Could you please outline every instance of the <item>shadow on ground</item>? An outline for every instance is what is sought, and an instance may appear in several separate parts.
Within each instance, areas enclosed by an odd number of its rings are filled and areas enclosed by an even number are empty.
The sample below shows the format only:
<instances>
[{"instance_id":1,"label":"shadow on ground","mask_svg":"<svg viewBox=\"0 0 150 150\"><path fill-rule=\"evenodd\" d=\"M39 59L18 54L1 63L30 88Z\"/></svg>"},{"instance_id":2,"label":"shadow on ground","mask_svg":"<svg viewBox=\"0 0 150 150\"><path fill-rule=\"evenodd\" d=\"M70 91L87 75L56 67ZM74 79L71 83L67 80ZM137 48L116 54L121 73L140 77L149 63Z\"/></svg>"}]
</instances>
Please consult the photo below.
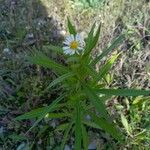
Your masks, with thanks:
<instances>
[{"instance_id":1,"label":"shadow on ground","mask_svg":"<svg viewBox=\"0 0 150 150\"><path fill-rule=\"evenodd\" d=\"M65 32L59 20L58 20L51 15L48 15L47 10L39 0L32 0L28 1L24 0L1 0L0 3L0 45L0 106L0 149L6 149L8 150L24 148L25 149L28 144L33 144L34 149L41 148L43 149L43 147L49 145L47 142L50 140L50 135L44 133L44 132L52 129L46 127L45 123L29 134L25 134L28 129L32 126L35 120L29 121L25 121L20 123L13 121L15 117L23 113L44 105L45 104L51 103L53 97L57 94L57 90L48 92L44 95L39 95L43 90L56 76L50 70L42 69L38 67L30 65L26 62L25 57L27 55L34 49L45 51L43 49L43 45L56 44L62 43L63 36ZM44 128L46 129L41 136L45 135L47 137L37 137L41 127ZM48 50L49 55L52 56L51 52L52 51ZM50 144L54 145L55 143ZM38 144L34 144L34 142Z\"/></svg>"}]
</instances>

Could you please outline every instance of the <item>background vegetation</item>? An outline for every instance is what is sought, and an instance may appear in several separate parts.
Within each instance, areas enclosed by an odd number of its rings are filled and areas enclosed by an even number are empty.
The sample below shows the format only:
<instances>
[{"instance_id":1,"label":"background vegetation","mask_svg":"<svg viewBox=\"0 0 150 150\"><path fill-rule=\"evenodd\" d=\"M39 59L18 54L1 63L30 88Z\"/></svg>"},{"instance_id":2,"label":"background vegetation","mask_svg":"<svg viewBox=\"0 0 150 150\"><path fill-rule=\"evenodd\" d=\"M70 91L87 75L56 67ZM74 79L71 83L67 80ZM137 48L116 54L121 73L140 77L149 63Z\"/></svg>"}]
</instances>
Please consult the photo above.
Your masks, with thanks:
<instances>
[{"instance_id":1,"label":"background vegetation","mask_svg":"<svg viewBox=\"0 0 150 150\"><path fill-rule=\"evenodd\" d=\"M64 36L68 34L66 28L67 16L71 18L83 35L86 35L95 20L97 24L102 23L101 34L101 38L97 47L93 54L95 56L108 44L117 36L122 32L126 32L126 39L119 48L123 53L114 67L108 75L107 79L109 85L117 87L146 89L150 89L150 54L150 4L149 0L62 0L22 0L18 1L14 0L0 0L0 68L0 149L4 150L8 149L28 149L29 145L34 149L59 149L59 145L61 141L62 135L58 132L53 131L60 122L58 119L45 119L31 132L27 132L30 127L34 124L35 119L19 122L14 120L15 117L36 108L50 104L57 95L60 94L59 87L45 93L42 92L51 82L56 76L54 72L42 68L38 66L31 65L25 60L25 56L29 55L35 48L43 51L52 58L61 63L65 63L64 57L58 56L49 48L49 44L57 44L61 45ZM98 149L131 149L148 150L150 146L150 134L149 130L150 126L149 113L150 112L149 99L141 97L135 98L122 98L118 97L112 99L107 105L110 113L119 125L120 129L126 136L126 140L124 144L119 144L108 135L96 130L89 130L90 142L90 146L97 145ZM71 149L73 139L65 146ZM100 63L97 67L101 65Z\"/></svg>"}]
</instances>

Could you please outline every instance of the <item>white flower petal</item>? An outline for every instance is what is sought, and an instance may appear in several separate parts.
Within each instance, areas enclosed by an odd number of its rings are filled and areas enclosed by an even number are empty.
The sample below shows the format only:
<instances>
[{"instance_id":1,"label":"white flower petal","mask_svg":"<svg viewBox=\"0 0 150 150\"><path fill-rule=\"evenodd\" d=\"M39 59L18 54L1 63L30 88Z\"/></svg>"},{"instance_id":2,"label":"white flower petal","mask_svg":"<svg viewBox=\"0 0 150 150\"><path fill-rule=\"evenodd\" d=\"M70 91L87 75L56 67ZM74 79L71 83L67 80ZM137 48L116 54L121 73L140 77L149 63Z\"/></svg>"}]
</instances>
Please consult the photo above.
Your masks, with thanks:
<instances>
[{"instance_id":1,"label":"white flower petal","mask_svg":"<svg viewBox=\"0 0 150 150\"><path fill-rule=\"evenodd\" d=\"M63 42L66 46L63 47L64 53L67 54L72 55L76 53L79 54L81 54L81 51L85 49L83 49L85 45L84 38L83 40L79 33L77 33L75 37L73 34L72 34L66 38L67 39ZM78 42L78 45L76 49L72 48L74 49L69 48L71 47L71 43L74 41Z\"/></svg>"},{"instance_id":2,"label":"white flower petal","mask_svg":"<svg viewBox=\"0 0 150 150\"><path fill-rule=\"evenodd\" d=\"M70 49L71 51L70 55L71 55L75 54L76 50L72 49Z\"/></svg>"},{"instance_id":3,"label":"white flower petal","mask_svg":"<svg viewBox=\"0 0 150 150\"><path fill-rule=\"evenodd\" d=\"M63 43L69 46L71 42L66 40L63 42Z\"/></svg>"},{"instance_id":4,"label":"white flower petal","mask_svg":"<svg viewBox=\"0 0 150 150\"><path fill-rule=\"evenodd\" d=\"M78 50L83 50L83 47L78 47Z\"/></svg>"},{"instance_id":5,"label":"white flower petal","mask_svg":"<svg viewBox=\"0 0 150 150\"><path fill-rule=\"evenodd\" d=\"M71 34L70 37L72 40L73 42L75 39L75 38L73 34Z\"/></svg>"},{"instance_id":6,"label":"white flower petal","mask_svg":"<svg viewBox=\"0 0 150 150\"><path fill-rule=\"evenodd\" d=\"M65 54L70 54L72 52L69 50L70 49L64 51Z\"/></svg>"},{"instance_id":7,"label":"white flower petal","mask_svg":"<svg viewBox=\"0 0 150 150\"><path fill-rule=\"evenodd\" d=\"M79 33L78 32L76 36L75 37L76 42L77 41L81 41L82 39Z\"/></svg>"},{"instance_id":8,"label":"white flower petal","mask_svg":"<svg viewBox=\"0 0 150 150\"><path fill-rule=\"evenodd\" d=\"M80 46L80 47L84 47L85 43L84 40L79 33L78 33L75 38L76 38L76 42L77 40L78 42Z\"/></svg>"},{"instance_id":9,"label":"white flower petal","mask_svg":"<svg viewBox=\"0 0 150 150\"><path fill-rule=\"evenodd\" d=\"M64 51L68 49L70 49L70 47L66 46L64 46L63 49Z\"/></svg>"},{"instance_id":10,"label":"white flower petal","mask_svg":"<svg viewBox=\"0 0 150 150\"><path fill-rule=\"evenodd\" d=\"M78 51L75 52L79 55L81 53Z\"/></svg>"},{"instance_id":11,"label":"white flower petal","mask_svg":"<svg viewBox=\"0 0 150 150\"><path fill-rule=\"evenodd\" d=\"M75 52L76 51L71 49L67 49L63 52L66 54L73 55Z\"/></svg>"},{"instance_id":12,"label":"white flower petal","mask_svg":"<svg viewBox=\"0 0 150 150\"><path fill-rule=\"evenodd\" d=\"M70 42L74 41L74 35L69 35L71 36L67 36L65 42L67 41Z\"/></svg>"}]
</instances>

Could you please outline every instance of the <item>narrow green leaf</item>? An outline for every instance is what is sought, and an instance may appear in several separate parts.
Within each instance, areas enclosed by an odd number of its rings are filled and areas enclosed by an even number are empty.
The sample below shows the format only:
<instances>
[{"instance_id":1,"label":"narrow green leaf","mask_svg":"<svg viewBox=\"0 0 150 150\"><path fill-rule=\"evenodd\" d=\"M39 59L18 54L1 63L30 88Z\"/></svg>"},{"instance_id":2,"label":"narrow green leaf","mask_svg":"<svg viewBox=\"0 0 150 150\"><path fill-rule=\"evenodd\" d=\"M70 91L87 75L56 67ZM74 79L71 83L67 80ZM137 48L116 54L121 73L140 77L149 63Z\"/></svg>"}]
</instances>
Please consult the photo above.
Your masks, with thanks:
<instances>
[{"instance_id":1,"label":"narrow green leaf","mask_svg":"<svg viewBox=\"0 0 150 150\"><path fill-rule=\"evenodd\" d=\"M81 146L82 136L81 132L82 134L81 120L81 108L79 102L77 102L76 107L76 111L75 126L75 150L81 150Z\"/></svg>"},{"instance_id":2,"label":"narrow green leaf","mask_svg":"<svg viewBox=\"0 0 150 150\"><path fill-rule=\"evenodd\" d=\"M86 40L85 52L84 54L85 56L90 53L88 52L91 51L91 46L93 41L93 37L95 25L95 23L94 23L90 31Z\"/></svg>"},{"instance_id":3,"label":"narrow green leaf","mask_svg":"<svg viewBox=\"0 0 150 150\"><path fill-rule=\"evenodd\" d=\"M62 47L56 46L49 44L51 45L44 45L43 48L44 50L48 50L46 49L51 50L58 53L63 54L63 50Z\"/></svg>"},{"instance_id":4,"label":"narrow green leaf","mask_svg":"<svg viewBox=\"0 0 150 150\"><path fill-rule=\"evenodd\" d=\"M70 34L76 35L77 33L75 28L72 24L69 18L67 18L68 22L68 27Z\"/></svg>"},{"instance_id":5,"label":"narrow green leaf","mask_svg":"<svg viewBox=\"0 0 150 150\"><path fill-rule=\"evenodd\" d=\"M52 69L57 72L63 74L68 72L68 69L66 67L59 64L52 60L44 54L43 53L39 51L40 52L35 52L33 55L33 56L28 57L28 59L31 63L35 64L48 68Z\"/></svg>"},{"instance_id":6,"label":"narrow green leaf","mask_svg":"<svg viewBox=\"0 0 150 150\"><path fill-rule=\"evenodd\" d=\"M27 133L33 129L36 125L38 125L39 122L44 118L47 113L54 111L57 105L65 96L65 94L64 94L59 97L53 102L52 103L50 106L46 107L46 109L44 109L44 111L40 114L42 115L39 115L38 119L33 125L27 132ZM17 117L17 120L29 119L27 118L31 115L30 114L32 115L33 112L28 112L27 116L26 114L20 115L22 116Z\"/></svg>"},{"instance_id":7,"label":"narrow green leaf","mask_svg":"<svg viewBox=\"0 0 150 150\"><path fill-rule=\"evenodd\" d=\"M108 95L123 96L140 96L141 95L150 96L150 90L143 90L129 89L94 89L94 91L97 91L95 92Z\"/></svg>"},{"instance_id":8,"label":"narrow green leaf","mask_svg":"<svg viewBox=\"0 0 150 150\"><path fill-rule=\"evenodd\" d=\"M44 111L38 119L28 131L28 132L32 130L36 125L38 125L39 122L44 118L46 114L55 110L55 108L60 101L65 97L65 94L64 94L59 97L53 102L52 103L50 106L48 106L47 110Z\"/></svg>"},{"instance_id":9,"label":"narrow green leaf","mask_svg":"<svg viewBox=\"0 0 150 150\"><path fill-rule=\"evenodd\" d=\"M131 135L131 129L130 125L129 125L127 120L125 116L121 113L121 121L128 134Z\"/></svg>"},{"instance_id":10,"label":"narrow green leaf","mask_svg":"<svg viewBox=\"0 0 150 150\"><path fill-rule=\"evenodd\" d=\"M98 74L95 69L88 65L85 65L86 71L87 69L87 74L93 78L93 80L98 80Z\"/></svg>"},{"instance_id":11,"label":"narrow green leaf","mask_svg":"<svg viewBox=\"0 0 150 150\"><path fill-rule=\"evenodd\" d=\"M46 106L44 107L43 107L32 110L31 111L19 116L14 119L16 120L21 120L28 119L37 118L44 112L48 110L50 106ZM59 105L55 106L54 110L62 107L65 105L66 107L66 104L57 104Z\"/></svg>"},{"instance_id":12,"label":"narrow green leaf","mask_svg":"<svg viewBox=\"0 0 150 150\"><path fill-rule=\"evenodd\" d=\"M68 117L72 117L72 115L68 113L48 113L46 117L47 118L54 118L52 119L57 118L61 118Z\"/></svg>"},{"instance_id":13,"label":"narrow green leaf","mask_svg":"<svg viewBox=\"0 0 150 150\"><path fill-rule=\"evenodd\" d=\"M103 65L98 74L97 82L101 80L110 70L112 66L120 54L120 53L115 55L111 58L110 59L104 66Z\"/></svg>"},{"instance_id":14,"label":"narrow green leaf","mask_svg":"<svg viewBox=\"0 0 150 150\"><path fill-rule=\"evenodd\" d=\"M19 135L15 133L12 134L7 137L9 138L16 142L20 142L24 140L28 140L26 139L28 138L22 135Z\"/></svg>"},{"instance_id":15,"label":"narrow green leaf","mask_svg":"<svg viewBox=\"0 0 150 150\"><path fill-rule=\"evenodd\" d=\"M83 144L84 150L88 150L88 142L89 144L88 134L86 130L86 128L83 124L82 126L82 130Z\"/></svg>"},{"instance_id":16,"label":"narrow green leaf","mask_svg":"<svg viewBox=\"0 0 150 150\"><path fill-rule=\"evenodd\" d=\"M109 118L106 108L105 104L101 101L101 100L95 93L95 91L92 91L94 90L88 87L85 88L85 93L88 97L91 103L95 106L96 110L100 113L100 115L106 119L108 119Z\"/></svg>"},{"instance_id":17,"label":"narrow green leaf","mask_svg":"<svg viewBox=\"0 0 150 150\"><path fill-rule=\"evenodd\" d=\"M110 53L108 52L112 52L111 51L119 46L119 44L123 42L125 36L124 35L123 33L122 35L121 35L115 39L109 47L104 48L103 52L101 53L103 54L101 54L94 59L91 63L92 67L93 66L97 63L104 57Z\"/></svg>"},{"instance_id":18,"label":"narrow green leaf","mask_svg":"<svg viewBox=\"0 0 150 150\"><path fill-rule=\"evenodd\" d=\"M92 27L90 33L89 31L88 37L86 41L86 44L84 56L88 56L91 52L92 50L96 45L98 41L100 34L100 30L101 26L100 24L96 32L96 34L94 37L93 33L94 35L95 22Z\"/></svg>"},{"instance_id":19,"label":"narrow green leaf","mask_svg":"<svg viewBox=\"0 0 150 150\"><path fill-rule=\"evenodd\" d=\"M134 134L135 141L138 141L139 139L142 140L150 140L149 136L148 138L147 136L146 132L147 134L149 132L149 128L148 130L145 129L143 130L137 134L135 136Z\"/></svg>"},{"instance_id":20,"label":"narrow green leaf","mask_svg":"<svg viewBox=\"0 0 150 150\"><path fill-rule=\"evenodd\" d=\"M132 105L135 106L142 106L143 103L150 100L150 97L146 97L138 96L140 97L136 97L133 101Z\"/></svg>"},{"instance_id":21,"label":"narrow green leaf","mask_svg":"<svg viewBox=\"0 0 150 150\"><path fill-rule=\"evenodd\" d=\"M46 88L49 89L54 86L62 82L68 78L74 76L74 73L70 72L68 73L63 75L59 77L50 83L50 85Z\"/></svg>"},{"instance_id":22,"label":"narrow green leaf","mask_svg":"<svg viewBox=\"0 0 150 150\"><path fill-rule=\"evenodd\" d=\"M98 125L91 121L83 121L83 122L86 126L91 127L97 129L101 129Z\"/></svg>"},{"instance_id":23,"label":"narrow green leaf","mask_svg":"<svg viewBox=\"0 0 150 150\"><path fill-rule=\"evenodd\" d=\"M69 124L66 129L64 135L64 136L62 140L61 146L61 150L64 150L65 143L67 142L67 138L68 138L70 130L72 129L73 122L69 123Z\"/></svg>"},{"instance_id":24,"label":"narrow green leaf","mask_svg":"<svg viewBox=\"0 0 150 150\"><path fill-rule=\"evenodd\" d=\"M65 123L63 124L62 124L56 127L55 131L63 131L68 128L69 123Z\"/></svg>"},{"instance_id":25,"label":"narrow green leaf","mask_svg":"<svg viewBox=\"0 0 150 150\"><path fill-rule=\"evenodd\" d=\"M90 112L89 113L92 118L94 122L95 123L102 129L104 130L117 140L121 141L122 139L122 135L116 128L114 123L112 122L108 122L106 119L97 117L96 115Z\"/></svg>"},{"instance_id":26,"label":"narrow green leaf","mask_svg":"<svg viewBox=\"0 0 150 150\"><path fill-rule=\"evenodd\" d=\"M30 119L38 117L46 110L48 109L48 105L47 107L38 108L26 113L15 118L15 120L19 120Z\"/></svg>"},{"instance_id":27,"label":"narrow green leaf","mask_svg":"<svg viewBox=\"0 0 150 150\"><path fill-rule=\"evenodd\" d=\"M93 42L91 46L92 49L95 47L99 39L100 35L101 24L100 24L96 32L96 34L93 39Z\"/></svg>"}]
</instances>

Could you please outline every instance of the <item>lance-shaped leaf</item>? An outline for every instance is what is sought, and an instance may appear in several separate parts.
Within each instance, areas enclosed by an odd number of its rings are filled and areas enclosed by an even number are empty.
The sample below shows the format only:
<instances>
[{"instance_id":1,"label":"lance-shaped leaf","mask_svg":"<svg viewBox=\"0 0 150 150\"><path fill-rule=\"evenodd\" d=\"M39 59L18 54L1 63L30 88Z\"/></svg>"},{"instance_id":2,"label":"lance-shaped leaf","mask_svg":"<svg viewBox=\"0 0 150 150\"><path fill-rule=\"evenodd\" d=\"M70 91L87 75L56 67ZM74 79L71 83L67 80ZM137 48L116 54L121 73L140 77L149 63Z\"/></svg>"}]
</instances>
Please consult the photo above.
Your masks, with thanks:
<instances>
[{"instance_id":1,"label":"lance-shaped leaf","mask_svg":"<svg viewBox=\"0 0 150 150\"><path fill-rule=\"evenodd\" d=\"M104 57L108 55L112 50L118 47L120 43L122 43L125 37L123 33L122 36L121 34L118 38L117 36L117 40L116 38L109 47L104 48L103 52L101 53L103 54L101 54L94 59L91 63L92 67L93 66L97 63Z\"/></svg>"},{"instance_id":2,"label":"lance-shaped leaf","mask_svg":"<svg viewBox=\"0 0 150 150\"><path fill-rule=\"evenodd\" d=\"M91 45L91 49L93 49L96 45L99 39L100 35L101 23L98 27L98 28L94 37L93 36L93 41Z\"/></svg>"},{"instance_id":3,"label":"lance-shaped leaf","mask_svg":"<svg viewBox=\"0 0 150 150\"><path fill-rule=\"evenodd\" d=\"M68 24L69 33L75 35L77 34L75 27L73 26L69 18L67 18Z\"/></svg>"},{"instance_id":4,"label":"lance-shaped leaf","mask_svg":"<svg viewBox=\"0 0 150 150\"><path fill-rule=\"evenodd\" d=\"M121 121L124 127L129 135L133 135L131 134L132 132L131 127L128 122L128 121L125 116L121 113Z\"/></svg>"},{"instance_id":5,"label":"lance-shaped leaf","mask_svg":"<svg viewBox=\"0 0 150 150\"><path fill-rule=\"evenodd\" d=\"M91 52L92 50L96 45L98 41L100 35L100 31L101 25L99 25L99 26L94 37L93 33L94 35L95 22L92 27L90 33L89 31L88 38L86 40L86 44L84 56L88 56Z\"/></svg>"},{"instance_id":6,"label":"lance-shaped leaf","mask_svg":"<svg viewBox=\"0 0 150 150\"><path fill-rule=\"evenodd\" d=\"M117 128L116 128L114 123L113 122L109 122L105 119L101 117L96 116L94 113L89 112L89 113L92 118L94 123L98 125L99 127L107 132L113 137L117 140L120 141L122 140L122 135Z\"/></svg>"},{"instance_id":7,"label":"lance-shaped leaf","mask_svg":"<svg viewBox=\"0 0 150 150\"><path fill-rule=\"evenodd\" d=\"M46 107L43 111L43 113L42 111L40 115L39 110L38 108L37 115L38 119L28 131L28 132L32 130L37 124L38 126L38 124L46 115L47 114L50 112L54 111L57 106L57 105L65 96L65 94L64 94L59 97L53 102L52 103L52 104ZM17 117L16 120L30 119L32 115L33 118L33 114L35 117L35 114L36 110L33 111L33 110L30 112L29 112Z\"/></svg>"},{"instance_id":8,"label":"lance-shaped leaf","mask_svg":"<svg viewBox=\"0 0 150 150\"><path fill-rule=\"evenodd\" d=\"M39 117L44 111L47 111L49 106L44 107L38 108L26 113L15 118L15 120L19 120L30 119Z\"/></svg>"},{"instance_id":9,"label":"lance-shaped leaf","mask_svg":"<svg viewBox=\"0 0 150 150\"><path fill-rule=\"evenodd\" d=\"M90 31L86 40L85 52L84 55L87 55L92 43L93 39L94 30L95 26L95 23L94 23Z\"/></svg>"},{"instance_id":10,"label":"lance-shaped leaf","mask_svg":"<svg viewBox=\"0 0 150 150\"><path fill-rule=\"evenodd\" d=\"M100 81L110 70L112 66L120 54L120 53L115 55L109 60L108 61L104 66L103 65L98 74L97 81L96 82Z\"/></svg>"},{"instance_id":11,"label":"lance-shaped leaf","mask_svg":"<svg viewBox=\"0 0 150 150\"><path fill-rule=\"evenodd\" d=\"M65 143L67 142L68 137L73 125L73 122L70 122L67 126L66 130L65 130L63 139L61 145L61 150L64 150Z\"/></svg>"},{"instance_id":12,"label":"lance-shaped leaf","mask_svg":"<svg viewBox=\"0 0 150 150\"><path fill-rule=\"evenodd\" d=\"M28 59L31 63L35 64L48 68L52 69L57 72L61 74L69 72L68 71L68 69L66 67L59 64L52 60L44 54L42 52L38 51L39 52L34 52L36 53L32 56L28 57Z\"/></svg>"},{"instance_id":13,"label":"lance-shaped leaf","mask_svg":"<svg viewBox=\"0 0 150 150\"><path fill-rule=\"evenodd\" d=\"M53 131L63 131L68 128L69 123L66 123L62 124L56 127L57 128Z\"/></svg>"},{"instance_id":14,"label":"lance-shaped leaf","mask_svg":"<svg viewBox=\"0 0 150 150\"><path fill-rule=\"evenodd\" d=\"M112 95L113 97L113 95L118 96L138 96L142 95L146 96L150 96L150 90L144 90L130 89L94 89L94 91L97 91L95 92L108 95Z\"/></svg>"},{"instance_id":15,"label":"lance-shaped leaf","mask_svg":"<svg viewBox=\"0 0 150 150\"><path fill-rule=\"evenodd\" d=\"M62 47L51 45L45 45L42 47L44 50L48 50L47 49L60 54L63 54L63 50Z\"/></svg>"},{"instance_id":16,"label":"lance-shaped leaf","mask_svg":"<svg viewBox=\"0 0 150 150\"><path fill-rule=\"evenodd\" d=\"M104 104L102 100L101 102L101 99L96 95L94 90L92 88L88 87L86 87L84 91L85 91L85 93L90 101L95 107L96 109L100 114L100 115L106 119L109 119L108 113L107 112L105 104Z\"/></svg>"},{"instance_id":17,"label":"lance-shaped leaf","mask_svg":"<svg viewBox=\"0 0 150 150\"><path fill-rule=\"evenodd\" d=\"M82 133L81 117L81 108L79 102L77 102L76 106L76 110L75 125L75 150L80 150L81 148Z\"/></svg>"},{"instance_id":18,"label":"lance-shaped leaf","mask_svg":"<svg viewBox=\"0 0 150 150\"><path fill-rule=\"evenodd\" d=\"M82 126L82 130L83 144L84 150L87 150L88 148L89 139L88 138L88 134L86 130L86 128L83 124Z\"/></svg>"},{"instance_id":19,"label":"lance-shaped leaf","mask_svg":"<svg viewBox=\"0 0 150 150\"><path fill-rule=\"evenodd\" d=\"M48 113L46 116L46 118L52 118L50 119L54 118L52 119L57 118L61 118L68 117L72 117L72 116L69 112L67 113Z\"/></svg>"},{"instance_id":20,"label":"lance-shaped leaf","mask_svg":"<svg viewBox=\"0 0 150 150\"><path fill-rule=\"evenodd\" d=\"M59 77L50 83L50 85L46 88L48 89L62 82L70 77L74 76L74 73L70 72L68 73L63 75Z\"/></svg>"},{"instance_id":21,"label":"lance-shaped leaf","mask_svg":"<svg viewBox=\"0 0 150 150\"><path fill-rule=\"evenodd\" d=\"M98 125L91 121L83 121L84 124L89 127L97 129L101 129Z\"/></svg>"}]
</instances>

